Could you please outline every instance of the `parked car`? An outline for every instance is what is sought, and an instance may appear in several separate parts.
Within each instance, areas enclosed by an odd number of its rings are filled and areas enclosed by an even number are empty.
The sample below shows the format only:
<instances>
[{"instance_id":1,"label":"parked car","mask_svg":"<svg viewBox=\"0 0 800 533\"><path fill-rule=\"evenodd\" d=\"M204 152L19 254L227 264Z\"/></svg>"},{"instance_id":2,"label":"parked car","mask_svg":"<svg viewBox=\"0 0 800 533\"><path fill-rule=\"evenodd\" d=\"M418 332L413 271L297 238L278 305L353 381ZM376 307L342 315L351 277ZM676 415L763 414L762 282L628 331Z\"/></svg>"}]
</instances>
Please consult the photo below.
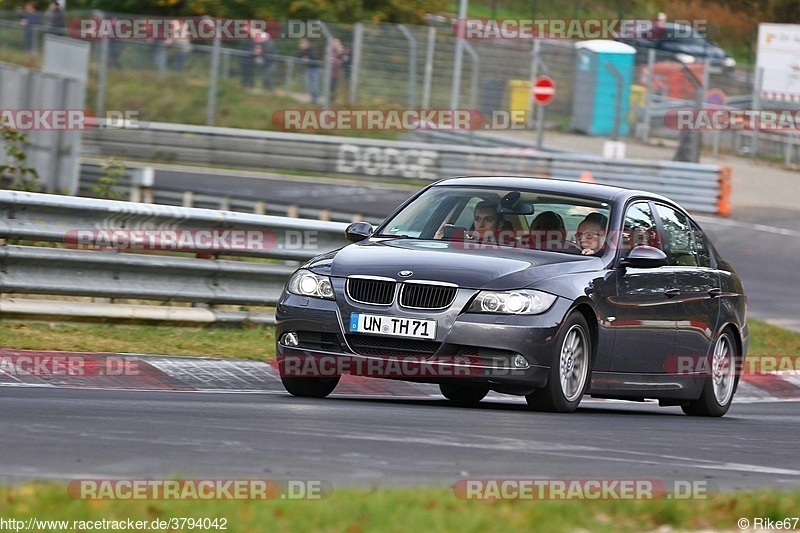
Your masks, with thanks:
<instances>
[{"instance_id":1,"label":"parked car","mask_svg":"<svg viewBox=\"0 0 800 533\"><path fill-rule=\"evenodd\" d=\"M277 303L277 353L282 382L289 393L304 397L325 397L335 389L341 372L438 383L443 395L457 404L475 404L491 391L525 396L533 410L573 412L584 396L633 400L658 399L660 405L680 405L688 415L721 416L727 412L738 384L737 367L745 357L748 341L743 285L730 265L719 255L705 233L684 209L665 197L640 191L564 180L511 177L465 177L442 180L419 191L376 228L362 221L349 225L345 235L354 243L310 260L294 273ZM353 371L378 368L395 358L405 364L400 374ZM418 372L427 365L437 370L425 376Z\"/></svg>"},{"instance_id":2,"label":"parked car","mask_svg":"<svg viewBox=\"0 0 800 533\"><path fill-rule=\"evenodd\" d=\"M647 50L654 49L661 54L656 61L664 60L663 54L669 54L677 61L689 65L703 62L704 58L709 58L711 71L715 72L725 71L729 72L735 70L736 61L721 48L717 45L711 42L692 27L673 23L666 23L663 33L655 33L653 38L619 38L620 41L630 45L637 49L637 63L643 63L647 61Z\"/></svg>"}]
</instances>

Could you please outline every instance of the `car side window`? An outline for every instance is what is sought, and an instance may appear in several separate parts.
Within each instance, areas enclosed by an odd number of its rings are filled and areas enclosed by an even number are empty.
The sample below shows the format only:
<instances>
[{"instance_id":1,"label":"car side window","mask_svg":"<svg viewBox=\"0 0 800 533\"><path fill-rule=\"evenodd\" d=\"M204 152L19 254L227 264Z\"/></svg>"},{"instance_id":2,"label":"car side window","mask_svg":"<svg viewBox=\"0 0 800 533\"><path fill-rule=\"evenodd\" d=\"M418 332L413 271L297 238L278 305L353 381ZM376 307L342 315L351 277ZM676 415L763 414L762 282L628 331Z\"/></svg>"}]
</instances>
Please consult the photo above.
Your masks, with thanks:
<instances>
[{"instance_id":1,"label":"car side window","mask_svg":"<svg viewBox=\"0 0 800 533\"><path fill-rule=\"evenodd\" d=\"M623 257L626 257L632 248L643 245L652 246L660 249L661 245L658 235L655 220L648 202L637 202L628 207L625 217L622 236L620 245Z\"/></svg>"},{"instance_id":2,"label":"car side window","mask_svg":"<svg viewBox=\"0 0 800 533\"><path fill-rule=\"evenodd\" d=\"M694 224L692 224L693 235L694 239L694 249L697 260L698 266L709 268L711 267L711 254L707 239L703 232Z\"/></svg>"},{"instance_id":3,"label":"car side window","mask_svg":"<svg viewBox=\"0 0 800 533\"><path fill-rule=\"evenodd\" d=\"M662 222L663 230L663 250L666 254L669 266L697 266L698 264L693 241L692 228L688 218L682 213L668 206L656 204L656 210Z\"/></svg>"}]
</instances>

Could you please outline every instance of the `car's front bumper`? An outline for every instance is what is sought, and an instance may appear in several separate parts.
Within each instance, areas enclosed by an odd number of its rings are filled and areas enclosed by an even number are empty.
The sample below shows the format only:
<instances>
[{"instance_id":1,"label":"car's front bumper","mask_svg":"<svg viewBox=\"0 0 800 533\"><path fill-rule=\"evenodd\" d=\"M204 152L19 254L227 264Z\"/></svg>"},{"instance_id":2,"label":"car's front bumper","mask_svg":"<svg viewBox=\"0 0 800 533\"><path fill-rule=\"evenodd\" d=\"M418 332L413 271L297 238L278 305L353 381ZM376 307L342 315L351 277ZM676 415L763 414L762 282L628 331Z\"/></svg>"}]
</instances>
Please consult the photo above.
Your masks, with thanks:
<instances>
[{"instance_id":1,"label":"car's front bumper","mask_svg":"<svg viewBox=\"0 0 800 533\"><path fill-rule=\"evenodd\" d=\"M404 350L405 339L390 337L388 344L397 344L384 350L354 346L354 334L345 331L345 324L349 324L350 312L381 313L372 309L358 309L348 305L342 306L333 301L302 297L285 292L277 306L277 358L283 375L327 377L331 374L342 373L411 381L439 383L444 381L487 384L492 390L523 395L546 385L553 355L555 338L563 318L571 302L560 297L549 311L541 315L512 315L460 314L452 309L424 314L425 318L436 319L439 326L435 342L430 343L431 350L428 354ZM284 335L290 332L297 333L300 343L295 346L286 345ZM402 309L383 310L385 314L421 317L419 312L404 313ZM524 357L524 365L520 366L518 356Z\"/></svg>"}]
</instances>

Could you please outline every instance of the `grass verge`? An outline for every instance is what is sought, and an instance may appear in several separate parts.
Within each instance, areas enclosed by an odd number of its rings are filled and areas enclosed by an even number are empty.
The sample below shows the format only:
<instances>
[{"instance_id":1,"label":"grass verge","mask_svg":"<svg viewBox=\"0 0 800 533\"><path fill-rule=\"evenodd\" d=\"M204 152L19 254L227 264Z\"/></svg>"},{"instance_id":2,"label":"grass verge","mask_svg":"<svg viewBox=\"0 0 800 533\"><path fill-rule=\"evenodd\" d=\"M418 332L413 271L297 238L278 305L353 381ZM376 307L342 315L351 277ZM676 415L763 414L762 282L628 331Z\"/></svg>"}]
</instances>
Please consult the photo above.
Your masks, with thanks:
<instances>
[{"instance_id":1,"label":"grass verge","mask_svg":"<svg viewBox=\"0 0 800 533\"><path fill-rule=\"evenodd\" d=\"M169 354L249 359L270 359L275 356L274 327L248 328L192 327L157 325L50 324L16 320L0 321L0 347L18 349L112 352ZM775 356L800 357L800 333L788 330L755 320L749 320L751 336L748 357Z\"/></svg>"},{"instance_id":2,"label":"grass verge","mask_svg":"<svg viewBox=\"0 0 800 533\"><path fill-rule=\"evenodd\" d=\"M0 348L127 353L145 353L175 355L186 355L260 360L273 358L275 353L274 327L240 327L229 328L211 327L191 327L154 325L54 324L5 320L0 323Z\"/></svg>"},{"instance_id":3,"label":"grass verge","mask_svg":"<svg viewBox=\"0 0 800 533\"><path fill-rule=\"evenodd\" d=\"M179 517L226 519L228 531L455 531L574 531L578 530L615 532L620 531L686 530L707 529L736 531L738 519L745 518L752 524L756 517L778 520L795 515L800 502L800 493L763 492L715 495L706 500L602 501L468 501L456 499L450 488L376 489L334 489L332 496L324 500L271 501L263 502L229 501L93 501L71 500L64 485L35 483L0 490L4 519L26 520L32 518L70 521L70 530L75 530L72 520L166 520Z\"/></svg>"}]
</instances>

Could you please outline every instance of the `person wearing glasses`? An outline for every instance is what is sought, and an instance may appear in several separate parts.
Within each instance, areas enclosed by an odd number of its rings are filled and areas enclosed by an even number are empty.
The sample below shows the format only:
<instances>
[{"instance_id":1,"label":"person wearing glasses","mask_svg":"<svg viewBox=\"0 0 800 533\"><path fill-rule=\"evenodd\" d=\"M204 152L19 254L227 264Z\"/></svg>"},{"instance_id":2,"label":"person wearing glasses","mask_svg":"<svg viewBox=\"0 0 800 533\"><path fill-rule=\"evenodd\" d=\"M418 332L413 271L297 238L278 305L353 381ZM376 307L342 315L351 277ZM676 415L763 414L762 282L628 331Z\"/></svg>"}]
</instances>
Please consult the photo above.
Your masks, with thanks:
<instances>
[{"instance_id":1,"label":"person wearing glasses","mask_svg":"<svg viewBox=\"0 0 800 533\"><path fill-rule=\"evenodd\" d=\"M581 249L582 255L599 255L603 251L605 246L606 230L608 222L607 217L597 212L588 214L585 218L579 225L575 234L576 240Z\"/></svg>"}]
</instances>

